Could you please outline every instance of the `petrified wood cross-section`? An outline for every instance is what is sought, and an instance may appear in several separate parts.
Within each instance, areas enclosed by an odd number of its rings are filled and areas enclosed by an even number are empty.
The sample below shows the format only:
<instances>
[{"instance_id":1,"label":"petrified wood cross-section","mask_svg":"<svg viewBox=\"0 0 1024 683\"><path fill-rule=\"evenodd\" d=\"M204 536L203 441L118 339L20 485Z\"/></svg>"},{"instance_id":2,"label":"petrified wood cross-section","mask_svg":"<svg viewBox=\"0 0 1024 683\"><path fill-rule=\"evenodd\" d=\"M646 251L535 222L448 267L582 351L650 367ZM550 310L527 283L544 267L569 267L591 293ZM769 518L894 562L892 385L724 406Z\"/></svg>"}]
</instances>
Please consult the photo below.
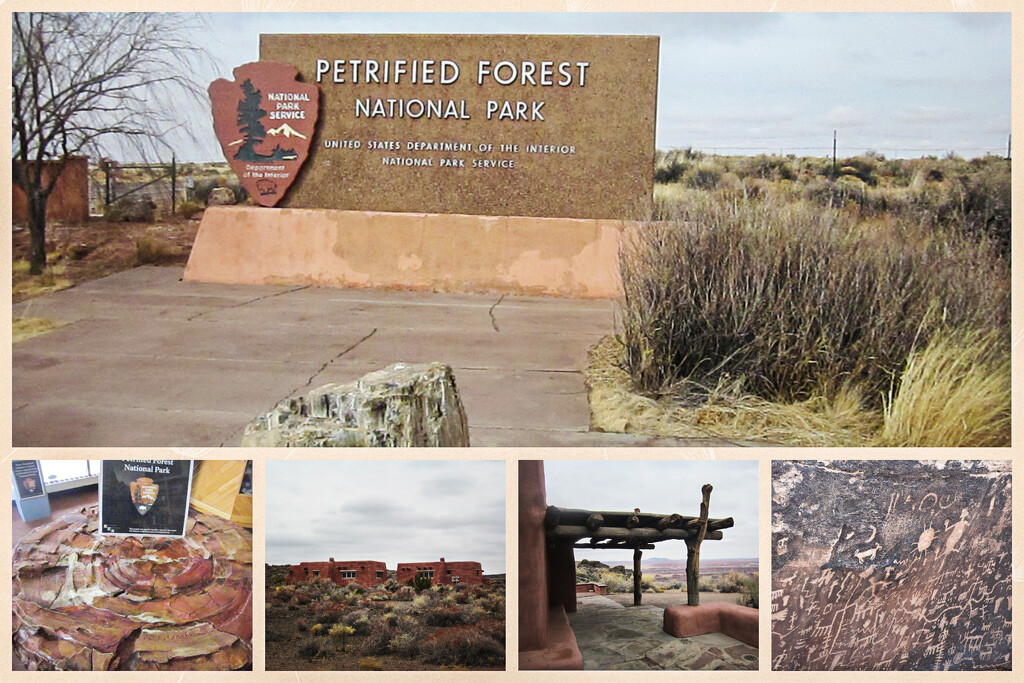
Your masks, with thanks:
<instances>
[{"instance_id":1,"label":"petrified wood cross-section","mask_svg":"<svg viewBox=\"0 0 1024 683\"><path fill-rule=\"evenodd\" d=\"M90 506L30 532L13 551L13 654L29 670L228 670L248 668L252 662L252 539L249 530L211 515L190 513L184 538L99 535L96 506Z\"/></svg>"}]
</instances>

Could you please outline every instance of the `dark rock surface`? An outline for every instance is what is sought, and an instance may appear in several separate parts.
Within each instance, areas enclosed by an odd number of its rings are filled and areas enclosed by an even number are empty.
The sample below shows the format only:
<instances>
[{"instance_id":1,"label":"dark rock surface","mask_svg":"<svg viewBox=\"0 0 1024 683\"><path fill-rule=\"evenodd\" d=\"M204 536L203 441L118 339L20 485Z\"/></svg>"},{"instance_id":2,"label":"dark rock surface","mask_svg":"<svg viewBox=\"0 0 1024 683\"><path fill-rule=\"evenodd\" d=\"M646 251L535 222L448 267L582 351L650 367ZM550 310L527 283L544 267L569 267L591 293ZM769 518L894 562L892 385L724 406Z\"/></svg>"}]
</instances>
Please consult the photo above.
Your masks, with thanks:
<instances>
[{"instance_id":1,"label":"dark rock surface","mask_svg":"<svg viewBox=\"0 0 1024 683\"><path fill-rule=\"evenodd\" d=\"M774 461L772 467L772 668L776 670L1002 670L1011 668L1011 478L1009 461L869 461Z\"/></svg>"}]
</instances>

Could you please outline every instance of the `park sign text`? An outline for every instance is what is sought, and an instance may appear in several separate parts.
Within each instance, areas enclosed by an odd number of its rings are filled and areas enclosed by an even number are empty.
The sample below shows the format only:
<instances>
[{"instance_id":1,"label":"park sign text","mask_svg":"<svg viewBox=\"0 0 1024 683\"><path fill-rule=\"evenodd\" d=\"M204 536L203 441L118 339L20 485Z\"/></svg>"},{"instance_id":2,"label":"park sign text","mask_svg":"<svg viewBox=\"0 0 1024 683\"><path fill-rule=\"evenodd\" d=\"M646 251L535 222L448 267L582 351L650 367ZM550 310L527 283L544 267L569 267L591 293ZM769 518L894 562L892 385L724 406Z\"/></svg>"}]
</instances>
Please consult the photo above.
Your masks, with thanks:
<instances>
[{"instance_id":1,"label":"park sign text","mask_svg":"<svg viewBox=\"0 0 1024 683\"><path fill-rule=\"evenodd\" d=\"M641 218L651 203L659 38L634 36L449 35L332 35L261 35L260 59L295 65L303 82L320 88L320 118L305 167L280 206L394 212L617 219Z\"/></svg>"}]
</instances>

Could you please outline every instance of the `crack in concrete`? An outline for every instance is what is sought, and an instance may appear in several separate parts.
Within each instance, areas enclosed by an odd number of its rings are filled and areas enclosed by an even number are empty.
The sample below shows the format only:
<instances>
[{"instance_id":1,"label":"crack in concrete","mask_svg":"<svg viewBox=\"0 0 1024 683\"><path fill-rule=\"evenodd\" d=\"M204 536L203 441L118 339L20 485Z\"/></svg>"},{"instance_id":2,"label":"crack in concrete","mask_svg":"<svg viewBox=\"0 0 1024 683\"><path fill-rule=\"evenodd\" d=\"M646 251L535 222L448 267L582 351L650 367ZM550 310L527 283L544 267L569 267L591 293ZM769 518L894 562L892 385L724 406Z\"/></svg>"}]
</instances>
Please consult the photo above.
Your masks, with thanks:
<instances>
[{"instance_id":1,"label":"crack in concrete","mask_svg":"<svg viewBox=\"0 0 1024 683\"><path fill-rule=\"evenodd\" d=\"M506 295L502 294L499 298L488 310L488 315L490 316L491 322L493 328L496 332L500 332L500 329L497 323L494 313L495 308L502 302Z\"/></svg>"},{"instance_id":2,"label":"crack in concrete","mask_svg":"<svg viewBox=\"0 0 1024 683\"><path fill-rule=\"evenodd\" d=\"M298 387L290 392L289 396L299 391L312 385L313 381L333 363L340 358L353 350L370 338L379 330L375 327L372 331L348 347L326 361L308 379L305 384ZM222 447L236 437L246 426L242 426L231 433L219 446Z\"/></svg>"},{"instance_id":3,"label":"crack in concrete","mask_svg":"<svg viewBox=\"0 0 1024 683\"><path fill-rule=\"evenodd\" d=\"M201 312L187 318L186 321L192 321L207 314L240 307L263 300L280 296L310 288L310 285L304 285L285 290L280 292L273 293L258 297L228 306L219 307L208 311Z\"/></svg>"},{"instance_id":4,"label":"crack in concrete","mask_svg":"<svg viewBox=\"0 0 1024 683\"><path fill-rule=\"evenodd\" d=\"M371 332L366 335L347 348L325 362L314 374L310 376L305 385L299 387L299 389L311 386L313 380L323 372L327 367L340 358L354 349L373 336L378 331L375 327Z\"/></svg>"}]
</instances>

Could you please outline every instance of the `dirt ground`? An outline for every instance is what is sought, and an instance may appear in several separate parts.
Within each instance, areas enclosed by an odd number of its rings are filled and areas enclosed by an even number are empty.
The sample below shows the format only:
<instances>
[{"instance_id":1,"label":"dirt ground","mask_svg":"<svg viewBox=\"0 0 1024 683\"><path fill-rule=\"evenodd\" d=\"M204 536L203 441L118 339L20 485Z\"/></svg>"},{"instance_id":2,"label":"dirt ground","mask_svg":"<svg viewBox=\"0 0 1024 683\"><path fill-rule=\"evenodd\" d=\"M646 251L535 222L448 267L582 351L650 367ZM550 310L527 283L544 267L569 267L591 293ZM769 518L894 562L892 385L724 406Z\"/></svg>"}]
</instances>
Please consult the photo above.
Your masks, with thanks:
<instances>
[{"instance_id":1,"label":"dirt ground","mask_svg":"<svg viewBox=\"0 0 1024 683\"><path fill-rule=\"evenodd\" d=\"M687 594L685 590L679 591L667 591L663 593L643 593L642 598L642 605L646 605L664 608L674 605L687 603ZM741 593L726 593L700 592L701 604L720 601L736 603L742 595ZM633 606L633 593L617 593L604 596L624 606Z\"/></svg>"},{"instance_id":2,"label":"dirt ground","mask_svg":"<svg viewBox=\"0 0 1024 683\"><path fill-rule=\"evenodd\" d=\"M48 273L41 276L47 283L56 278L68 281L72 286L81 282L107 276L145 263L153 265L185 265L198 229L199 216L189 219L177 217L151 223L112 223L97 219L78 225L66 225L51 223L47 228ZM46 291L45 287L34 287L23 262L27 261L29 249L29 232L26 228L15 226L13 233L14 288L13 299L15 303Z\"/></svg>"}]
</instances>

